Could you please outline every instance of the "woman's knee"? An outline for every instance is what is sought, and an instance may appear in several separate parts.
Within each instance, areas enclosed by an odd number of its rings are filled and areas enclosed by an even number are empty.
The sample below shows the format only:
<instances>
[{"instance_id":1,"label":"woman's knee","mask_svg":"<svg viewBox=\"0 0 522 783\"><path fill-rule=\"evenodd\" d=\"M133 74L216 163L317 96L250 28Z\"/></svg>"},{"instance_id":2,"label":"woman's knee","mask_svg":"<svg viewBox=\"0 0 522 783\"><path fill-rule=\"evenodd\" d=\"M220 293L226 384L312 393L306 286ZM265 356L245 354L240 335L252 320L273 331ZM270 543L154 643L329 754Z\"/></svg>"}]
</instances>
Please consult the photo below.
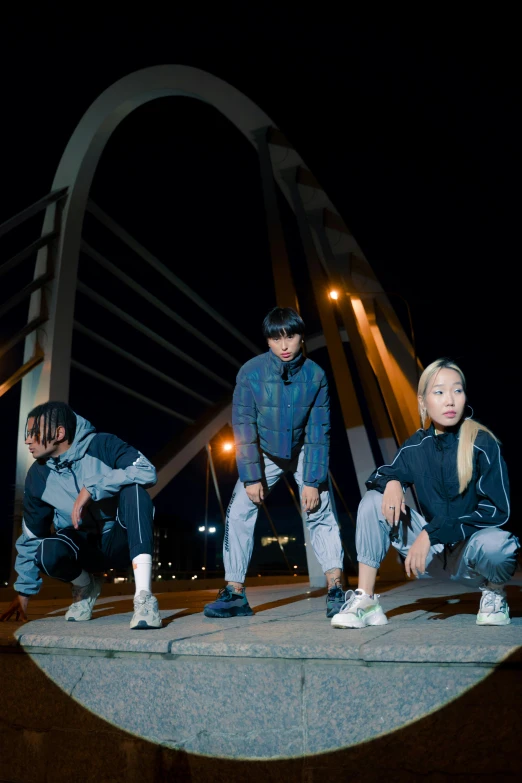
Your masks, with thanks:
<instances>
[{"instance_id":1,"label":"woman's knee","mask_svg":"<svg viewBox=\"0 0 522 783\"><path fill-rule=\"evenodd\" d=\"M359 503L357 514L357 524L363 524L374 521L379 521L381 516L382 494L375 490L368 490Z\"/></svg>"},{"instance_id":2,"label":"woman's knee","mask_svg":"<svg viewBox=\"0 0 522 783\"><path fill-rule=\"evenodd\" d=\"M478 530L470 539L468 559L475 560L486 559L490 564L499 565L507 561L514 560L519 550L519 543L517 538L512 534L507 531L496 528Z\"/></svg>"}]
</instances>

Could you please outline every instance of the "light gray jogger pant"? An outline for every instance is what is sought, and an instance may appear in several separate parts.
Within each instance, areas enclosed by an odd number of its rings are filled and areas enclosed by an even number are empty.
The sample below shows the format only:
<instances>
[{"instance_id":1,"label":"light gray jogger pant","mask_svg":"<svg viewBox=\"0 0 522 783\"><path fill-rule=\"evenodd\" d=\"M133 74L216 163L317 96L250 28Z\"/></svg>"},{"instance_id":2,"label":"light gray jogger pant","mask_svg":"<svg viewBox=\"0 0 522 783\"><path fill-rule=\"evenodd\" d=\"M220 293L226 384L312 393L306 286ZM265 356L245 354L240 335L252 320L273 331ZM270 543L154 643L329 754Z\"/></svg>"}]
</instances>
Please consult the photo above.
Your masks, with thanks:
<instances>
[{"instance_id":1,"label":"light gray jogger pant","mask_svg":"<svg viewBox=\"0 0 522 783\"><path fill-rule=\"evenodd\" d=\"M440 544L432 545L426 561L426 569L428 577L439 575L443 570L451 579L472 587L477 587L487 582L503 584L509 581L516 569L516 558L520 545L518 538L513 534L496 527L480 529L469 538L444 551L444 545ZM390 542L390 526L383 518L381 509L382 501L382 494L375 490L368 490L362 500L358 508L356 528L356 546L358 561L378 569L391 544L405 558L410 547L427 522L417 511L407 508L407 515L401 515L399 523L399 541Z\"/></svg>"},{"instance_id":2,"label":"light gray jogger pant","mask_svg":"<svg viewBox=\"0 0 522 783\"><path fill-rule=\"evenodd\" d=\"M243 484L239 479L235 487L227 510L223 554L226 581L244 583L253 548L255 525L260 508L249 499ZM326 489L320 488L320 505L316 510L308 514L306 523L309 529L312 548L324 572L333 568L343 568L343 551L337 522L331 508L329 493ZM263 481L266 499L267 492L277 483L284 473L292 471L301 494L303 487L303 472L304 450L291 460L277 460L277 463L263 453L265 475Z\"/></svg>"}]
</instances>

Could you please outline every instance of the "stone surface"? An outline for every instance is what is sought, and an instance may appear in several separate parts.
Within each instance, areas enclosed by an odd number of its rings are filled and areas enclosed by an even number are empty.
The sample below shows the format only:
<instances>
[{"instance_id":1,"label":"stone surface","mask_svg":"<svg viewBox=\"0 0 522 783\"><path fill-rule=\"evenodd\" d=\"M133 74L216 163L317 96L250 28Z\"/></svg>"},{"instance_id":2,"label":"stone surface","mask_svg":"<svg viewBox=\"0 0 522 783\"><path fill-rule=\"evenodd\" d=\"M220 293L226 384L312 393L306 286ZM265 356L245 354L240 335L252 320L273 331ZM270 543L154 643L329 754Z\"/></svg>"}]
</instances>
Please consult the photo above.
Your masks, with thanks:
<instances>
[{"instance_id":1,"label":"stone surface","mask_svg":"<svg viewBox=\"0 0 522 783\"><path fill-rule=\"evenodd\" d=\"M455 772L462 779L513 779L522 761L521 742L514 740L522 686L522 595L520 578L507 587L514 623L501 629L475 626L479 595L452 584L425 580L381 588L381 601L390 621L386 626L356 630L334 630L325 616L325 597L299 586L249 588L249 599L256 615L222 621L203 617L202 607L214 594L159 594L164 627L158 631L130 632L131 600L129 596L102 599L91 623L65 623L66 601L32 605L41 618L25 624L3 624L0 651L3 686L0 779L8 781L71 781L82 764L90 769L83 779L100 781L221 780L313 781L334 777L368 781L419 775L427 781ZM72 744L74 754L55 753ZM10 751L17 753L11 766L8 761ZM447 737L442 755L440 737Z\"/></svg>"}]
</instances>

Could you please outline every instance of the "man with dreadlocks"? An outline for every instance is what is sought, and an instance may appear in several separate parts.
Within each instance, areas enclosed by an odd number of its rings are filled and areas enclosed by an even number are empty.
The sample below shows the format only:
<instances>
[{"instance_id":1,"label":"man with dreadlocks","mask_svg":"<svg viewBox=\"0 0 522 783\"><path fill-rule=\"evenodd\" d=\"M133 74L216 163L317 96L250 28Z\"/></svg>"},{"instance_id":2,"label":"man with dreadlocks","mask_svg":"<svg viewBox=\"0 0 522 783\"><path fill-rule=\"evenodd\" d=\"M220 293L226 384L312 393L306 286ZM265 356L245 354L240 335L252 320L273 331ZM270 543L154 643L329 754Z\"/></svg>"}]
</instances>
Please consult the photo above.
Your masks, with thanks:
<instances>
[{"instance_id":1,"label":"man with dreadlocks","mask_svg":"<svg viewBox=\"0 0 522 783\"><path fill-rule=\"evenodd\" d=\"M162 624L157 601L151 592L153 532L153 505L146 488L156 484L156 469L140 452L112 434L98 433L90 422L78 415L65 403L51 401L36 407L28 413L25 442L35 461L29 470L25 482L22 532L16 543L17 555L15 566L17 577L13 588L19 593L0 620L6 620L14 616L25 621L29 599L38 593L42 583L40 572L72 584L73 602L65 614L66 621L86 621L91 619L94 604L101 591L101 580L92 574L111 568L126 568L132 559L135 581L134 613L130 625L131 629L160 628Z\"/></svg>"}]
</instances>

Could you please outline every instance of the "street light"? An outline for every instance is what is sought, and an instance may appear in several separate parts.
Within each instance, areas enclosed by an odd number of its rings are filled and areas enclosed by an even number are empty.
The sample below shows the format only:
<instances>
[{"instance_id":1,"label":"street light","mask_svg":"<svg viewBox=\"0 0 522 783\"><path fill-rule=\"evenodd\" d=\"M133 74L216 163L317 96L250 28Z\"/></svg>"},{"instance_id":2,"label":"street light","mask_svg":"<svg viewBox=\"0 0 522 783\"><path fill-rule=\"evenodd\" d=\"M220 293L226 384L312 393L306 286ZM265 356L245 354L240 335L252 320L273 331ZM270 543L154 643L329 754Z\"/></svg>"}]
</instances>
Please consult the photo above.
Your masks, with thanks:
<instances>
[{"instance_id":1,"label":"street light","mask_svg":"<svg viewBox=\"0 0 522 783\"><path fill-rule=\"evenodd\" d=\"M228 441L223 444L223 451L226 452L230 452L233 450L234 446L234 444Z\"/></svg>"}]
</instances>

